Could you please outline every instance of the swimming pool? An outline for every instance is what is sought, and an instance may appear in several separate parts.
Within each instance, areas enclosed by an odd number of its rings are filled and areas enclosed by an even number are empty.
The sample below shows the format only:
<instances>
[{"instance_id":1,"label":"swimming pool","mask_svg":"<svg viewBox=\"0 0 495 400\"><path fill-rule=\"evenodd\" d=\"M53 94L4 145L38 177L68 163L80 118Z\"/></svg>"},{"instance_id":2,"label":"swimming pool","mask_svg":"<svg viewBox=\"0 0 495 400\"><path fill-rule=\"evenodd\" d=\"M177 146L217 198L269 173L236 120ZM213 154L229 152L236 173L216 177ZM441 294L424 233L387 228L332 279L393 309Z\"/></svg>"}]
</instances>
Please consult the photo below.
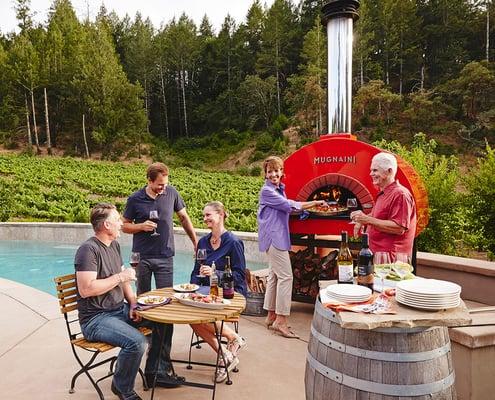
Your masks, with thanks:
<instances>
[{"instance_id":1,"label":"swimming pool","mask_svg":"<svg viewBox=\"0 0 495 400\"><path fill-rule=\"evenodd\" d=\"M55 242L25 241L6 241L0 241L0 277L21 283L38 289L53 295L56 295L53 278L57 276L74 273L74 255L79 245L63 244ZM177 252L174 258L174 283L188 282L193 265L192 253L183 253ZM124 262L127 266L131 249L130 246L121 246ZM249 269L254 270L266 268L265 264L249 262Z\"/></svg>"}]
</instances>

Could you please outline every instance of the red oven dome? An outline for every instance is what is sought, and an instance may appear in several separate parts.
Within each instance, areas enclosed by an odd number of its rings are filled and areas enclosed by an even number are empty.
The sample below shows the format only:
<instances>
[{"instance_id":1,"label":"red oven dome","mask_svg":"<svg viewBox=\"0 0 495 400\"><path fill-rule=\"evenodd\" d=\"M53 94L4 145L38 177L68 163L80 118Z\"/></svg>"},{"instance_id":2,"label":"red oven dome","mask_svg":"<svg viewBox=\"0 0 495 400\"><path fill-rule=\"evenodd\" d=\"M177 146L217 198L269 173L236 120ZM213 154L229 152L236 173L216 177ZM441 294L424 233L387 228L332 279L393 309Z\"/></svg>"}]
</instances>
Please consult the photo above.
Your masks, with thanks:
<instances>
[{"instance_id":1,"label":"red oven dome","mask_svg":"<svg viewBox=\"0 0 495 400\"><path fill-rule=\"evenodd\" d=\"M317 198L331 200L333 204L339 205L334 214L329 216L311 215L307 220L301 220L297 217L292 217L290 221L290 233L307 234L338 234L344 230L352 234L353 226L349 224L349 212L345 207L345 201L350 197L356 198L361 209L365 212L370 212L377 194L377 190L373 185L369 174L372 157L383 150L364 142L358 141L354 135L348 134L332 134L321 136L319 140L303 147L289 156L284 163L284 181L288 198L304 201L312 200ZM416 202L417 214L417 223L416 236L425 228L428 222L428 199L426 189L419 175L407 162L396 156L398 160L398 169L396 177L400 183L411 191Z\"/></svg>"}]
</instances>

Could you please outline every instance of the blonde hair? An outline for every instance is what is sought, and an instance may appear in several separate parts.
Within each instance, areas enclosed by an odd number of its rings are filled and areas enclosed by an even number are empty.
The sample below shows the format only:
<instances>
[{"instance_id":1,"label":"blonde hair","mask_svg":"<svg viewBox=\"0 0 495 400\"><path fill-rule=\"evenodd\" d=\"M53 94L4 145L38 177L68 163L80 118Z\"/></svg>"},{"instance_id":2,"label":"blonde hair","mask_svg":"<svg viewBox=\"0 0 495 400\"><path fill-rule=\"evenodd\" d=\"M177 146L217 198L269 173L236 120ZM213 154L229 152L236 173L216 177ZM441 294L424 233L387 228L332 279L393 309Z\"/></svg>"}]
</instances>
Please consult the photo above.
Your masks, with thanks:
<instances>
[{"instance_id":1,"label":"blonde hair","mask_svg":"<svg viewBox=\"0 0 495 400\"><path fill-rule=\"evenodd\" d=\"M210 207L220 214L223 214L224 218L224 220L227 219L228 215L228 213L225 208L225 207L222 202L218 201L211 201L206 204L205 207Z\"/></svg>"},{"instance_id":2,"label":"blonde hair","mask_svg":"<svg viewBox=\"0 0 495 400\"><path fill-rule=\"evenodd\" d=\"M263 165L263 170L266 175L266 173L268 168L281 169L283 169L283 161L280 157L276 156L269 156L264 160Z\"/></svg>"}]
</instances>

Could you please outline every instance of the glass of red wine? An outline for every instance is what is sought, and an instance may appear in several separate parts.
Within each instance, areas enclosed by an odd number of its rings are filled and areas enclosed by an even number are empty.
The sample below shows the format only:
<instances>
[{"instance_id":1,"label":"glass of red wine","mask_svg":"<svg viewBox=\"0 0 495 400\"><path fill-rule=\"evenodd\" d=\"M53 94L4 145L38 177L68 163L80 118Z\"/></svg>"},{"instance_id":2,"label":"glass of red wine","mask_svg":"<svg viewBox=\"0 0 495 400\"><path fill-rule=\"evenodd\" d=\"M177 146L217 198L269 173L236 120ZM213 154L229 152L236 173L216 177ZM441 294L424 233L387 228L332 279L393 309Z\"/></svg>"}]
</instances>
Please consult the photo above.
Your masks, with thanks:
<instances>
[{"instance_id":1,"label":"glass of red wine","mask_svg":"<svg viewBox=\"0 0 495 400\"><path fill-rule=\"evenodd\" d=\"M156 210L151 210L149 213L149 219L157 223L159 219L158 211ZM151 235L152 237L159 236L161 234L156 231L156 228L154 228L153 232Z\"/></svg>"},{"instance_id":2,"label":"glass of red wine","mask_svg":"<svg viewBox=\"0 0 495 400\"><path fill-rule=\"evenodd\" d=\"M130 265L134 268L136 268L138 265L140 261L140 253L138 252L131 252L130 259Z\"/></svg>"},{"instance_id":3,"label":"glass of red wine","mask_svg":"<svg viewBox=\"0 0 495 400\"><path fill-rule=\"evenodd\" d=\"M202 265L203 265L207 258L207 250L205 249L197 249L196 255L196 259L199 265L200 270ZM200 273L197 275L198 279L199 277L202 284L203 282L203 281L206 277L206 276Z\"/></svg>"}]
</instances>

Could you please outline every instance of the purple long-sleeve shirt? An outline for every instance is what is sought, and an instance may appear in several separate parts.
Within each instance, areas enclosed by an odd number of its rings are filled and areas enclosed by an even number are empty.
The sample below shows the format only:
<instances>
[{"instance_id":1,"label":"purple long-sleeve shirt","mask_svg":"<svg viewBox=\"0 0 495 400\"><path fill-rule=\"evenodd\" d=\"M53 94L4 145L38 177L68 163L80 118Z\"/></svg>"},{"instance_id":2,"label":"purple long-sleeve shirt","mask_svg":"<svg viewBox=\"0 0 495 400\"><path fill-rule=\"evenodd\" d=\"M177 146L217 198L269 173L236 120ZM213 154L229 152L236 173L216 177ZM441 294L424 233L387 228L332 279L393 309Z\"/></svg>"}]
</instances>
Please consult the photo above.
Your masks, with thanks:
<instances>
[{"instance_id":1,"label":"purple long-sleeve shirt","mask_svg":"<svg viewBox=\"0 0 495 400\"><path fill-rule=\"evenodd\" d=\"M265 180L265 184L261 189L259 197L259 205L257 217L258 225L258 233L259 251L266 252L271 245L280 250L290 250L289 216L292 211L297 211L301 210L301 203L286 198L284 189L285 185L281 183L278 188L268 180Z\"/></svg>"}]
</instances>

